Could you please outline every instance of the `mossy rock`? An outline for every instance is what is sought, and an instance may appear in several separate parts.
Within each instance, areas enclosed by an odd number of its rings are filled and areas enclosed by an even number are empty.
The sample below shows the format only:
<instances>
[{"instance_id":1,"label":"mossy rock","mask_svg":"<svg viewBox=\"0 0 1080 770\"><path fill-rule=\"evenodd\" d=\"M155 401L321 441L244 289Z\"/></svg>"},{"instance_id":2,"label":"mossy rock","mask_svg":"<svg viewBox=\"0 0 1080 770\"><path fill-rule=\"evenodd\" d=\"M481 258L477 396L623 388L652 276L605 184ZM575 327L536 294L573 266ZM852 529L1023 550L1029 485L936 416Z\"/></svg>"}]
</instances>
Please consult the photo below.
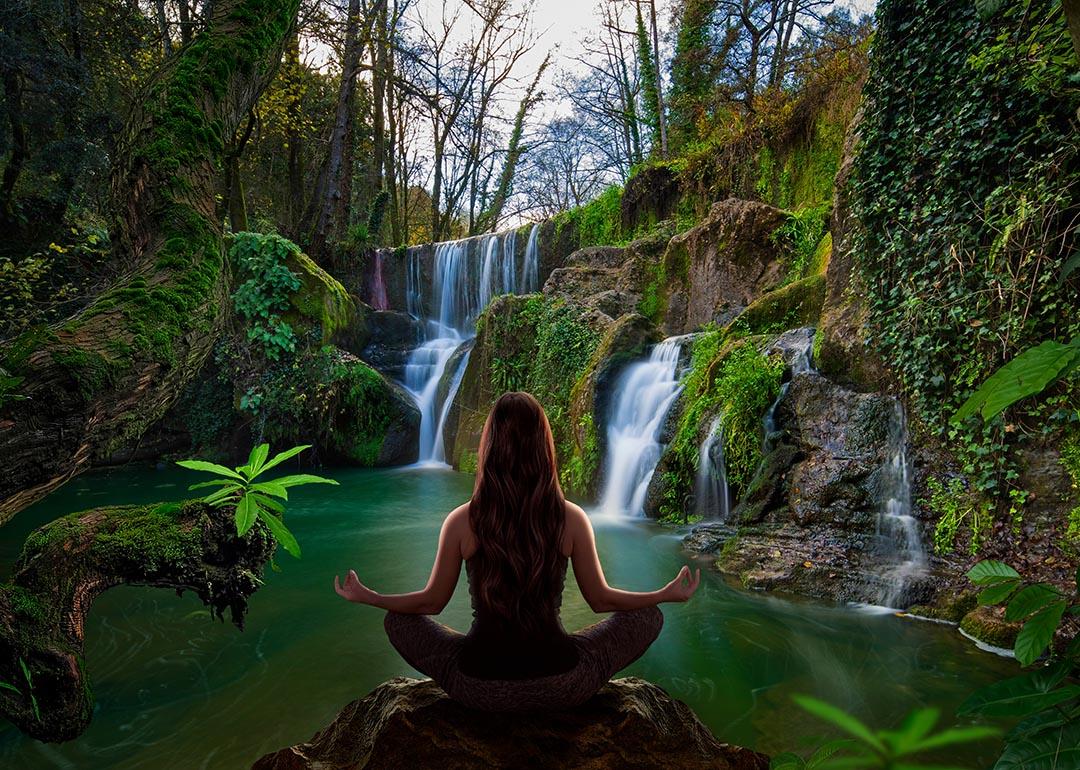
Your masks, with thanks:
<instances>
[{"instance_id":1,"label":"mossy rock","mask_svg":"<svg viewBox=\"0 0 1080 770\"><path fill-rule=\"evenodd\" d=\"M290 296L291 311L284 316L290 323L301 328L309 327L315 322L321 327L324 343L329 341L348 328L357 315L356 305L342 284L321 268L308 256L298 250L287 256L286 265L300 279L301 287Z\"/></svg>"},{"instance_id":2,"label":"mossy rock","mask_svg":"<svg viewBox=\"0 0 1080 770\"><path fill-rule=\"evenodd\" d=\"M957 594L941 590L935 597L933 603L924 605L914 605L907 610L909 614L932 619L958 623L978 607L977 593L973 591L963 591Z\"/></svg>"},{"instance_id":3,"label":"mossy rock","mask_svg":"<svg viewBox=\"0 0 1080 770\"><path fill-rule=\"evenodd\" d=\"M327 433L326 447L346 461L363 466L391 466L414 462L418 459L420 415L412 399L404 389L358 359L347 354L342 354L343 361L333 369L337 394L337 406L331 415L333 422Z\"/></svg>"},{"instance_id":4,"label":"mossy rock","mask_svg":"<svg viewBox=\"0 0 1080 770\"><path fill-rule=\"evenodd\" d=\"M960 629L972 637L987 644L1006 649L1012 649L1022 624L1004 620L1004 608L979 606L964 615L960 622Z\"/></svg>"},{"instance_id":5,"label":"mossy rock","mask_svg":"<svg viewBox=\"0 0 1080 770\"><path fill-rule=\"evenodd\" d=\"M732 323L732 327L752 333L772 332L795 327L815 325L820 316L826 293L826 280L824 274L816 274L794 282L776 290L767 293L749 305Z\"/></svg>"}]
</instances>

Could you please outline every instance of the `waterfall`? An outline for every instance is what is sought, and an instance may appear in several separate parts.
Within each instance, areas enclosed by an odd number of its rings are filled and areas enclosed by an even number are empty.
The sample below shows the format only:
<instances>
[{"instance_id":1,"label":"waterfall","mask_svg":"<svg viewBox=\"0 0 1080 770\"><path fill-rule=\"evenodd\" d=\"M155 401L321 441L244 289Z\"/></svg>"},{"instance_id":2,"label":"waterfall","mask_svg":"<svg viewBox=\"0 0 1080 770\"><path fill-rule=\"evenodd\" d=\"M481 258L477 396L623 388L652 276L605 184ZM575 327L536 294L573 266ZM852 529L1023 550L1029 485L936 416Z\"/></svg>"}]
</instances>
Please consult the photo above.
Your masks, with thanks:
<instances>
[{"instance_id":1,"label":"waterfall","mask_svg":"<svg viewBox=\"0 0 1080 770\"><path fill-rule=\"evenodd\" d=\"M890 607L896 606L904 599L904 592L911 578L921 573L925 568L927 559L920 535L918 524L911 511L911 492L906 448L908 439L905 413L899 400L894 400L894 410L889 423L889 438L887 456L880 475L881 483L880 487L884 503L879 510L877 525L877 536L889 563L883 574L885 585L880 595L880 604Z\"/></svg>"},{"instance_id":2,"label":"waterfall","mask_svg":"<svg viewBox=\"0 0 1080 770\"><path fill-rule=\"evenodd\" d=\"M776 435L778 430L776 415L779 406L788 392L791 381L796 375L813 371L812 354L815 331L812 327L785 332L767 351L774 350L783 354L790 372L790 378L781 384L777 397L767 410L763 420L763 451L766 455L774 448Z\"/></svg>"},{"instance_id":3,"label":"waterfall","mask_svg":"<svg viewBox=\"0 0 1080 770\"><path fill-rule=\"evenodd\" d=\"M532 228L527 242L524 259L522 282L522 293L531 293L539 290L538 271L538 239L540 224L536 223Z\"/></svg>"},{"instance_id":4,"label":"waterfall","mask_svg":"<svg viewBox=\"0 0 1080 770\"><path fill-rule=\"evenodd\" d=\"M388 298L383 269L383 255L381 250L376 250L374 254L374 262L371 295L371 304L374 309L379 310L388 310L390 306Z\"/></svg>"},{"instance_id":5,"label":"waterfall","mask_svg":"<svg viewBox=\"0 0 1080 770\"><path fill-rule=\"evenodd\" d=\"M462 355L455 370L441 408L438 420L431 456L435 462L446 463L444 440L444 430L445 422L462 381L471 353L470 347Z\"/></svg>"},{"instance_id":6,"label":"waterfall","mask_svg":"<svg viewBox=\"0 0 1080 770\"><path fill-rule=\"evenodd\" d=\"M661 454L660 433L665 419L680 390L676 371L684 337L672 337L654 346L647 360L631 364L618 379L615 402L608 422L607 435L606 480L599 509L605 514L615 516L643 516L646 491Z\"/></svg>"},{"instance_id":7,"label":"waterfall","mask_svg":"<svg viewBox=\"0 0 1080 770\"><path fill-rule=\"evenodd\" d=\"M730 496L725 467L722 419L724 415L719 415L712 421L707 437L700 447L698 470L695 482L695 504L696 512L706 518L715 518L726 522L730 509Z\"/></svg>"},{"instance_id":8,"label":"waterfall","mask_svg":"<svg viewBox=\"0 0 1080 770\"><path fill-rule=\"evenodd\" d=\"M444 422L465 370L468 354L464 355L454 373L450 389L440 404L438 397L439 384L455 351L474 337L477 318L492 298L501 294L518 292L516 263L516 231L503 232L434 244L430 302L425 304L422 278L421 250L409 250L406 293L408 311L413 317L425 319L425 341L411 353L406 366L406 385L421 411L420 449L420 461L446 462L443 444ZM425 305L431 309L425 313Z\"/></svg>"}]
</instances>

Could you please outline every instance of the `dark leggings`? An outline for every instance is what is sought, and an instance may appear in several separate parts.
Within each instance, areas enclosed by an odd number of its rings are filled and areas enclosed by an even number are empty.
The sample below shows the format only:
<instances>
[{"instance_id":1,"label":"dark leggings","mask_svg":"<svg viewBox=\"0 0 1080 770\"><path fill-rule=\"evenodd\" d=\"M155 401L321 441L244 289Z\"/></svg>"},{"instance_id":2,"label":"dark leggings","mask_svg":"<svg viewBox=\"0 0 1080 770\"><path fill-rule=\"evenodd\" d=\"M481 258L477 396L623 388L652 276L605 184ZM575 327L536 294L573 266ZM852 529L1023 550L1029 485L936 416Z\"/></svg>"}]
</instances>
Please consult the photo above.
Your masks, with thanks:
<instances>
[{"instance_id":1,"label":"dark leggings","mask_svg":"<svg viewBox=\"0 0 1080 770\"><path fill-rule=\"evenodd\" d=\"M453 699L471 708L487 711L519 712L565 708L579 705L589 699L616 673L640 657L659 634L663 623L662 613L656 606L629 611L616 612L604 620L570 635L579 653L578 665L565 673L524 680L501 680L481 679L463 674L458 667L458 655L465 636L427 616L388 612L385 619L386 632L393 646L412 667L430 677Z\"/></svg>"}]
</instances>

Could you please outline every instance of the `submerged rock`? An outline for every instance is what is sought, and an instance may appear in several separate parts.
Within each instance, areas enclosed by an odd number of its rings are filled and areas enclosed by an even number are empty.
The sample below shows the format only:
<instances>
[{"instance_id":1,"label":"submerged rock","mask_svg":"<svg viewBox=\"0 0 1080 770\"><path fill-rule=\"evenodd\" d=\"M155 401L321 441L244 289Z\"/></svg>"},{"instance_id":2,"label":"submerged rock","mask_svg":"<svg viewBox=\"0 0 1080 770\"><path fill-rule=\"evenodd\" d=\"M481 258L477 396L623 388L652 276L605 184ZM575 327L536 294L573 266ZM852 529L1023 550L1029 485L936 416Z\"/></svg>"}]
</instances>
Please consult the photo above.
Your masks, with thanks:
<instances>
[{"instance_id":1,"label":"submerged rock","mask_svg":"<svg viewBox=\"0 0 1080 770\"><path fill-rule=\"evenodd\" d=\"M390 768L577 768L581 770L616 768L708 768L712 770L765 770L770 762L764 754L718 742L687 706L667 695L662 688L635 677L613 680L583 706L561 712L515 715L472 711L449 699L433 681L398 677L379 686L368 695L347 705L330 725L305 742L267 755L257 761L252 770L332 770Z\"/></svg>"}]
</instances>

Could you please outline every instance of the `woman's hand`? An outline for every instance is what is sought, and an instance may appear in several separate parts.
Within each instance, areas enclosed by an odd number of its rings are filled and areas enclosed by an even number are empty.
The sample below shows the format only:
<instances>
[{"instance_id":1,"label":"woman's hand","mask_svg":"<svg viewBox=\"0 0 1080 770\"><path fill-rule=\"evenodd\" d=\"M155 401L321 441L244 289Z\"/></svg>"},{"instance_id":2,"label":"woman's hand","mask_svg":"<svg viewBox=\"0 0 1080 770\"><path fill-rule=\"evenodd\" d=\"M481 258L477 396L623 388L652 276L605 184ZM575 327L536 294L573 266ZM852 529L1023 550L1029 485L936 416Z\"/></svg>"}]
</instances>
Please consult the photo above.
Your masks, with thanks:
<instances>
[{"instance_id":1,"label":"woman's hand","mask_svg":"<svg viewBox=\"0 0 1080 770\"><path fill-rule=\"evenodd\" d=\"M337 594L352 602L364 604L370 604L372 599L378 594L362 584L353 570L349 570L343 586L340 584L339 577L335 574L334 584L334 588Z\"/></svg>"},{"instance_id":2,"label":"woman's hand","mask_svg":"<svg viewBox=\"0 0 1080 770\"><path fill-rule=\"evenodd\" d=\"M688 566L684 565L674 579L662 589L663 601L672 602L684 602L690 599L695 592L700 582L700 568L696 569L692 576Z\"/></svg>"}]
</instances>

